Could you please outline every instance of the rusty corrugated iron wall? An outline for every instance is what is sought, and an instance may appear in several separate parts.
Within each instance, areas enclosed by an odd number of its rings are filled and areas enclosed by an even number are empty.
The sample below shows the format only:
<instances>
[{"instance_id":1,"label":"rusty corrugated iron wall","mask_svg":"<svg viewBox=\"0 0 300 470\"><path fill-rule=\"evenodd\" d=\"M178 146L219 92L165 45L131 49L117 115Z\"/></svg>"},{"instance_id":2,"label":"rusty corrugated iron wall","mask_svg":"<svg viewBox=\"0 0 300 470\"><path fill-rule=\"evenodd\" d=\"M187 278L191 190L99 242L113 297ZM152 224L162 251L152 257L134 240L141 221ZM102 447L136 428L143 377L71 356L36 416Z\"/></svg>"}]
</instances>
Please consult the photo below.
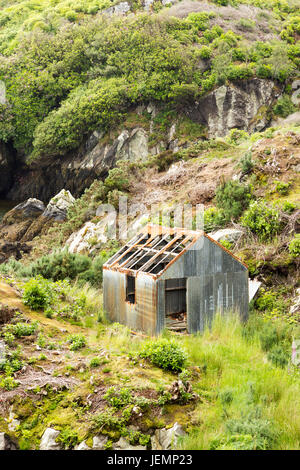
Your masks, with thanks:
<instances>
[{"instance_id":1,"label":"rusty corrugated iron wall","mask_svg":"<svg viewBox=\"0 0 300 470\"><path fill-rule=\"evenodd\" d=\"M139 273L136 277L136 302L132 304L126 301L126 274L118 271L103 269L103 304L104 310L110 320L116 322L126 325L135 331L143 331L153 336L157 333L156 329L157 325L157 310L156 281L151 277L143 273Z\"/></svg>"}]
</instances>

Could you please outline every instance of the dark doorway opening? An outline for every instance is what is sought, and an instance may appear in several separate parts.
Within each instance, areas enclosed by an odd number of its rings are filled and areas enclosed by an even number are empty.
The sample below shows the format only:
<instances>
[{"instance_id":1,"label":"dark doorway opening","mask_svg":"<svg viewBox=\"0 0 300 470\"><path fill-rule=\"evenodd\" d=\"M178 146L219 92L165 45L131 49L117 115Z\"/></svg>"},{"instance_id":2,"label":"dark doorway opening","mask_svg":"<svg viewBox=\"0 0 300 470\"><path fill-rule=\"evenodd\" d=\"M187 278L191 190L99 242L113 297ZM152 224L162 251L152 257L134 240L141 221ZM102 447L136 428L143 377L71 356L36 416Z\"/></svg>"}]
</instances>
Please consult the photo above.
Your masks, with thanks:
<instances>
[{"instance_id":1,"label":"dark doorway opening","mask_svg":"<svg viewBox=\"0 0 300 470\"><path fill-rule=\"evenodd\" d=\"M166 328L176 332L185 333L187 332L187 313L186 290L186 278L182 278L178 279L170 279L165 281L165 306L166 324Z\"/></svg>"},{"instance_id":2,"label":"dark doorway opening","mask_svg":"<svg viewBox=\"0 0 300 470\"><path fill-rule=\"evenodd\" d=\"M133 304L135 303L135 277L130 275L127 275L126 280L126 301L127 301Z\"/></svg>"}]
</instances>

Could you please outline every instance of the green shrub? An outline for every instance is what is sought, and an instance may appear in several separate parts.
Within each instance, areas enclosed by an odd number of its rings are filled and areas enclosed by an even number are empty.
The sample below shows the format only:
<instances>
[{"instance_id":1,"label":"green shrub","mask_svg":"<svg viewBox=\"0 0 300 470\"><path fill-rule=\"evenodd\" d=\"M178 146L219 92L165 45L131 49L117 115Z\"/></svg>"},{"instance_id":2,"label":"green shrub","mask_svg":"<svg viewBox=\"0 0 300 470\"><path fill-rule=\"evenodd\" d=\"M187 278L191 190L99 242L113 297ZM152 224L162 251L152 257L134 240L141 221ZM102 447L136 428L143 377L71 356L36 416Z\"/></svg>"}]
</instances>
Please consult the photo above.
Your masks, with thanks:
<instances>
[{"instance_id":1,"label":"green shrub","mask_svg":"<svg viewBox=\"0 0 300 470\"><path fill-rule=\"evenodd\" d=\"M35 334L38 329L38 322L29 323L25 323L19 322L15 324L9 324L4 327L4 333L8 332L19 338L21 337L28 336Z\"/></svg>"},{"instance_id":2,"label":"green shrub","mask_svg":"<svg viewBox=\"0 0 300 470\"><path fill-rule=\"evenodd\" d=\"M274 443L277 437L277 433L274 431L274 427L272 423L267 419L262 418L260 410L256 409L244 415L239 419L231 419L226 422L226 428L228 432L232 435L252 436L254 440L254 445L256 450L263 450L270 449Z\"/></svg>"},{"instance_id":3,"label":"green shrub","mask_svg":"<svg viewBox=\"0 0 300 470\"><path fill-rule=\"evenodd\" d=\"M65 449L72 449L78 442L78 433L74 430L68 427L67 427L62 430L61 431L57 438L57 442L61 443Z\"/></svg>"},{"instance_id":4,"label":"green shrub","mask_svg":"<svg viewBox=\"0 0 300 470\"><path fill-rule=\"evenodd\" d=\"M5 377L1 380L0 381L0 387L6 389L4 390L10 391L17 387L18 387L18 383L15 381L13 377Z\"/></svg>"},{"instance_id":5,"label":"green shrub","mask_svg":"<svg viewBox=\"0 0 300 470\"><path fill-rule=\"evenodd\" d=\"M27 305L34 310L40 310L44 309L51 304L52 298L51 292L48 285L40 279L32 279L25 284L22 298L25 305Z\"/></svg>"},{"instance_id":6,"label":"green shrub","mask_svg":"<svg viewBox=\"0 0 300 470\"><path fill-rule=\"evenodd\" d=\"M143 345L142 349L139 354L142 358L146 358L150 360L153 364L163 369L174 371L181 371L185 364L187 357L185 352L174 340L161 339L156 340L147 342Z\"/></svg>"},{"instance_id":7,"label":"green shrub","mask_svg":"<svg viewBox=\"0 0 300 470\"><path fill-rule=\"evenodd\" d=\"M115 408L120 409L132 403L133 399L132 395L129 389L125 388L118 389L115 387L110 387L107 391L104 396L104 398L109 404L111 406Z\"/></svg>"},{"instance_id":8,"label":"green shrub","mask_svg":"<svg viewBox=\"0 0 300 470\"><path fill-rule=\"evenodd\" d=\"M250 199L251 201L252 191L250 186L241 184L237 181L229 181L227 182L223 182L217 187L216 192L216 203L220 210L221 209L223 214L226 221L230 221L231 219L236 220L249 205Z\"/></svg>"},{"instance_id":9,"label":"green shrub","mask_svg":"<svg viewBox=\"0 0 300 470\"><path fill-rule=\"evenodd\" d=\"M67 340L70 344L70 349L71 351L75 351L81 349L85 347L87 343L87 341L84 335L79 333L80 334L72 334L68 336Z\"/></svg>"},{"instance_id":10,"label":"green shrub","mask_svg":"<svg viewBox=\"0 0 300 470\"><path fill-rule=\"evenodd\" d=\"M257 234L260 240L265 241L272 239L274 235L280 232L282 225L280 220L278 211L274 208L269 206L263 201L255 201L250 204L248 211L247 209L241 219L241 224L246 227L250 229L253 233Z\"/></svg>"},{"instance_id":11,"label":"green shrub","mask_svg":"<svg viewBox=\"0 0 300 470\"><path fill-rule=\"evenodd\" d=\"M75 253L70 253L67 249L55 252L51 254L43 256L35 261L31 266L34 277L39 275L47 279L51 279L55 281L66 279L64 278L75 279L80 274L90 269L92 263L91 259L87 256Z\"/></svg>"},{"instance_id":12,"label":"green shrub","mask_svg":"<svg viewBox=\"0 0 300 470\"><path fill-rule=\"evenodd\" d=\"M206 232L210 232L224 226L226 221L222 211L214 207L210 207L204 211L204 231Z\"/></svg>"},{"instance_id":13,"label":"green shrub","mask_svg":"<svg viewBox=\"0 0 300 470\"><path fill-rule=\"evenodd\" d=\"M250 173L252 170L254 166L254 163L252 159L252 155L251 151L247 151L240 160L238 164L244 174Z\"/></svg>"},{"instance_id":14,"label":"green shrub","mask_svg":"<svg viewBox=\"0 0 300 470\"><path fill-rule=\"evenodd\" d=\"M288 364L289 360L289 356L286 350L282 345L278 344L279 345L274 345L270 350L268 354L268 358L275 366L283 368Z\"/></svg>"},{"instance_id":15,"label":"green shrub","mask_svg":"<svg viewBox=\"0 0 300 470\"><path fill-rule=\"evenodd\" d=\"M296 108L291 99L289 95L284 95L280 98L279 98L273 108L274 114L280 116L284 118L296 111Z\"/></svg>"},{"instance_id":16,"label":"green shrub","mask_svg":"<svg viewBox=\"0 0 300 470\"><path fill-rule=\"evenodd\" d=\"M238 144L249 137L249 135L246 131L234 128L235 129L231 129L227 138L228 142L234 144Z\"/></svg>"},{"instance_id":17,"label":"green shrub","mask_svg":"<svg viewBox=\"0 0 300 470\"><path fill-rule=\"evenodd\" d=\"M276 328L272 325L267 324L263 329L260 334L260 340L261 346L264 351L270 351L278 342L278 337L276 329Z\"/></svg>"},{"instance_id":18,"label":"green shrub","mask_svg":"<svg viewBox=\"0 0 300 470\"><path fill-rule=\"evenodd\" d=\"M229 405L232 403L233 399L233 391L230 389L228 389L223 391L219 394L219 398L223 406L225 405Z\"/></svg>"},{"instance_id":19,"label":"green shrub","mask_svg":"<svg viewBox=\"0 0 300 470\"><path fill-rule=\"evenodd\" d=\"M300 234L296 234L294 238L294 239L291 240L289 244L289 251L292 256L296 258L300 256Z\"/></svg>"},{"instance_id":20,"label":"green shrub","mask_svg":"<svg viewBox=\"0 0 300 470\"><path fill-rule=\"evenodd\" d=\"M297 205L288 201L284 201L281 206L281 210L289 214L293 213L297 206L295 206Z\"/></svg>"},{"instance_id":21,"label":"green shrub","mask_svg":"<svg viewBox=\"0 0 300 470\"><path fill-rule=\"evenodd\" d=\"M275 190L279 193L283 195L287 195L289 191L289 189L291 185L290 183L286 183L281 181L276 181L278 180L274 181L275 185Z\"/></svg>"},{"instance_id":22,"label":"green shrub","mask_svg":"<svg viewBox=\"0 0 300 470\"><path fill-rule=\"evenodd\" d=\"M89 364L91 368L95 368L99 367L102 363L101 359L97 357L90 359L90 364Z\"/></svg>"}]
</instances>

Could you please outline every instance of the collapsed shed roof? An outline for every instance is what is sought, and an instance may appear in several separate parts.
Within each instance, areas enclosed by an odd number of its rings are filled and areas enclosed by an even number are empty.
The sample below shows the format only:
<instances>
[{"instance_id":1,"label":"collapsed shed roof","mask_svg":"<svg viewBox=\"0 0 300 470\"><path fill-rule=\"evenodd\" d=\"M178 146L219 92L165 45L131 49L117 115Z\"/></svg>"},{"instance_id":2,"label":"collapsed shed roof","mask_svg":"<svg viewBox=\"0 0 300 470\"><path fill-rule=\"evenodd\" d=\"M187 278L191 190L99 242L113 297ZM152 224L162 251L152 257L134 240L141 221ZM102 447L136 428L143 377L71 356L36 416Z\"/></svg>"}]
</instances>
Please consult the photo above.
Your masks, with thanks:
<instances>
[{"instance_id":1,"label":"collapsed shed roof","mask_svg":"<svg viewBox=\"0 0 300 470\"><path fill-rule=\"evenodd\" d=\"M166 270L171 264L181 256L201 237L205 236L226 251L233 257L237 259L233 254L202 231L195 231L182 228L169 228L157 225L149 224L141 230L141 232L132 239L125 245L112 257L103 266L104 269L111 269L134 274L141 272L149 274L156 277L162 272ZM242 264L241 260L237 260Z\"/></svg>"},{"instance_id":2,"label":"collapsed shed roof","mask_svg":"<svg viewBox=\"0 0 300 470\"><path fill-rule=\"evenodd\" d=\"M104 267L114 269L125 271L127 270L147 273L155 275L167 268L167 266L180 256L196 242L204 233L203 231L192 231L179 228L168 228L157 225L148 224L142 231L125 245L111 258L105 263Z\"/></svg>"}]
</instances>

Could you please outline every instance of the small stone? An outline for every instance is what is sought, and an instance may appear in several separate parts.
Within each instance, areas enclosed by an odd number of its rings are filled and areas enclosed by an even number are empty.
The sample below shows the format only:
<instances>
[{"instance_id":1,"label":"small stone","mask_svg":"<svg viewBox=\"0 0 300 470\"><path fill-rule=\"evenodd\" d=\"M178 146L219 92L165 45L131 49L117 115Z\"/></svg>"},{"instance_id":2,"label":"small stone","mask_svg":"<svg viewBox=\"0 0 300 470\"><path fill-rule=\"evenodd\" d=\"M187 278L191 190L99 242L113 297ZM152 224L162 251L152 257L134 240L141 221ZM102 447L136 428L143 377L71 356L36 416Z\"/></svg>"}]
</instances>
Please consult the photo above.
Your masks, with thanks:
<instances>
[{"instance_id":1,"label":"small stone","mask_svg":"<svg viewBox=\"0 0 300 470\"><path fill-rule=\"evenodd\" d=\"M182 426L176 422L175 423L172 428L167 429L165 428L156 430L154 435L151 439L152 450L170 450L176 447L177 443L178 437L185 435Z\"/></svg>"},{"instance_id":2,"label":"small stone","mask_svg":"<svg viewBox=\"0 0 300 470\"><path fill-rule=\"evenodd\" d=\"M17 445L6 433L2 432L0 432L0 451L3 450L17 450L18 446Z\"/></svg>"},{"instance_id":3,"label":"small stone","mask_svg":"<svg viewBox=\"0 0 300 470\"><path fill-rule=\"evenodd\" d=\"M113 450L145 450L147 449L146 446L142 446L140 445L134 446L129 443L124 437L121 437L113 446Z\"/></svg>"},{"instance_id":4,"label":"small stone","mask_svg":"<svg viewBox=\"0 0 300 470\"><path fill-rule=\"evenodd\" d=\"M91 448L87 445L85 441L82 442L74 447L74 450L91 450Z\"/></svg>"},{"instance_id":5,"label":"small stone","mask_svg":"<svg viewBox=\"0 0 300 470\"><path fill-rule=\"evenodd\" d=\"M47 428L44 433L41 440L40 445L40 450L61 450L61 446L55 441L60 433L60 431L58 431L52 428Z\"/></svg>"},{"instance_id":6,"label":"small stone","mask_svg":"<svg viewBox=\"0 0 300 470\"><path fill-rule=\"evenodd\" d=\"M93 450L104 450L106 444L108 440L108 438L107 436L99 435L93 437Z\"/></svg>"}]
</instances>

